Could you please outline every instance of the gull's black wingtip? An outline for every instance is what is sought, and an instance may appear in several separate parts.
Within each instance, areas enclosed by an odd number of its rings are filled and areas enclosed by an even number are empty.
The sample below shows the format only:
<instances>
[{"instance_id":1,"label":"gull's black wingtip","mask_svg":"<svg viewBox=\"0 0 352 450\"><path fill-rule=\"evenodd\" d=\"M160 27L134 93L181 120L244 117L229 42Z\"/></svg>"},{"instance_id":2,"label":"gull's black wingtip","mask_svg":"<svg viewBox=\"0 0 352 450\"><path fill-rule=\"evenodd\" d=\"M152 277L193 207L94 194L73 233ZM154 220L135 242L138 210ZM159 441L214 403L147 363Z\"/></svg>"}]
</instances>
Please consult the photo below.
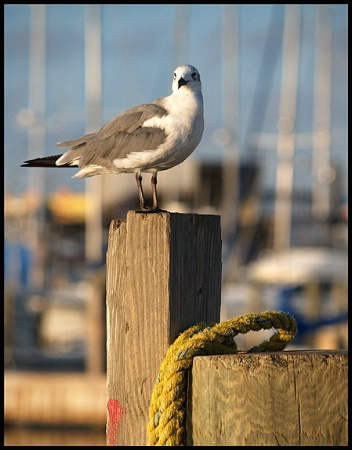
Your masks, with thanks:
<instances>
[{"instance_id":1,"label":"gull's black wingtip","mask_svg":"<svg viewBox=\"0 0 352 450\"><path fill-rule=\"evenodd\" d=\"M69 167L69 165L65 165L59 166L56 165L56 161L63 155L54 155L52 156L44 157L28 160L23 162L20 167L46 167L50 168L51 167L55 168L62 167Z\"/></svg>"}]
</instances>

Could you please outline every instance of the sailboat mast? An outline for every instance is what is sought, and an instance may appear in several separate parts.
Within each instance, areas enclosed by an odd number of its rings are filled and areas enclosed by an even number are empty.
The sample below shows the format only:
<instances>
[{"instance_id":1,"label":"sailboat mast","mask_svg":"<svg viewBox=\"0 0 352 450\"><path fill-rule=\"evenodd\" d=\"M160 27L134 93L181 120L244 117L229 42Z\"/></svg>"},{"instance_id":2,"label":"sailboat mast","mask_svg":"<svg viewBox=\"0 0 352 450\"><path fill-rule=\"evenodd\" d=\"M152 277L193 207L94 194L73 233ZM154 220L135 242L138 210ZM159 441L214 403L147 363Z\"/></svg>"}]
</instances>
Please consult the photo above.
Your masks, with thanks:
<instances>
[{"instance_id":1,"label":"sailboat mast","mask_svg":"<svg viewBox=\"0 0 352 450\"><path fill-rule=\"evenodd\" d=\"M313 123L312 158L313 181L312 196L312 215L319 220L326 220L330 212L330 183L334 177L334 172L330 166L330 151L331 139L330 135L331 121L331 28L329 21L329 5L321 4L316 6L316 52L314 78L314 100Z\"/></svg>"},{"instance_id":2,"label":"sailboat mast","mask_svg":"<svg viewBox=\"0 0 352 450\"><path fill-rule=\"evenodd\" d=\"M87 126L86 133L98 130L101 125L101 103L102 91L101 68L101 28L100 5L85 5L86 10L85 19L85 88L87 107L86 106L87 113L86 120ZM102 185L103 181L101 176L97 177L90 177L85 180L86 206L85 210L86 212L85 222L86 226L85 241L85 251L87 263L99 263L102 259L102 245L103 241L102 218Z\"/></svg>"},{"instance_id":3,"label":"sailboat mast","mask_svg":"<svg viewBox=\"0 0 352 450\"><path fill-rule=\"evenodd\" d=\"M280 102L279 118L277 123L279 133L278 137L277 146L278 163L276 174L276 192L274 226L274 237L273 248L276 253L290 248L292 205L293 175L293 160L295 145L295 128L298 80L300 29L300 5L292 4L287 4L285 7L285 20L284 25L283 48Z\"/></svg>"}]
</instances>

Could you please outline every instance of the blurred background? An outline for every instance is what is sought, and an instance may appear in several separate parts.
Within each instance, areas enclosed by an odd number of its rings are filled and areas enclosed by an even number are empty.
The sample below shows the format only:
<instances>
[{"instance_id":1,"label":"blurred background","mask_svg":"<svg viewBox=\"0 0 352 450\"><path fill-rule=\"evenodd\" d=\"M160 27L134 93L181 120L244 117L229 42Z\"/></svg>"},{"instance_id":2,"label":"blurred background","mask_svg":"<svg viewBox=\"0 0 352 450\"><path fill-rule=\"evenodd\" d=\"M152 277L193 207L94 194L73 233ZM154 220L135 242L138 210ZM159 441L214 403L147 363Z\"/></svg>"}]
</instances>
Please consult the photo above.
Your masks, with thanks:
<instances>
[{"instance_id":1,"label":"blurred background","mask_svg":"<svg viewBox=\"0 0 352 450\"><path fill-rule=\"evenodd\" d=\"M269 309L291 312L297 319L299 332L289 349L347 349L347 325L348 162L347 149L347 4L146 5L8 4L4 6L5 144L4 199L5 371L5 445L105 445L106 402L105 379L105 258L110 220L125 218L128 210L138 209L138 196L133 174L107 175L86 179L71 179L77 169L31 169L19 167L27 159L60 153L54 143L95 131L125 109L171 94L173 68L184 63L195 65L201 74L205 107L205 131L201 143L189 160L157 177L161 208L171 211L221 215L223 283L221 320ZM239 348L248 348L262 339L260 332L240 337ZM149 176L145 176L146 195L150 197Z\"/></svg>"}]
</instances>

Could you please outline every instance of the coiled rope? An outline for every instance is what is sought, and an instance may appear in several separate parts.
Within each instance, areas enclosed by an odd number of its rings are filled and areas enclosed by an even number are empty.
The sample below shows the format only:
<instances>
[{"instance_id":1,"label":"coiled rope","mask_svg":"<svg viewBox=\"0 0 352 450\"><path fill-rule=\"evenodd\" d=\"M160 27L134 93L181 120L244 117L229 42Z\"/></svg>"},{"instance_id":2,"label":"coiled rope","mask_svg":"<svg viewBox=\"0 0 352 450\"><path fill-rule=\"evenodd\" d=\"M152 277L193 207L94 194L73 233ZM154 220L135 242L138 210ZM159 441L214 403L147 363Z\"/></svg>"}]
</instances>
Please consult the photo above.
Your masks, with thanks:
<instances>
[{"instance_id":1,"label":"coiled rope","mask_svg":"<svg viewBox=\"0 0 352 450\"><path fill-rule=\"evenodd\" d=\"M251 313L217 324L211 324L199 323L182 332L168 349L167 353L160 367L160 371L153 389L149 415L149 422L147 428L149 446L181 446L186 445L186 407L188 372L195 356L208 355L233 354L238 353L237 345L233 338L238 334L244 334L252 330L255 331L273 329L278 330L268 340L246 351L245 353L276 351L282 351L295 336L297 332L297 323L293 316L285 312L266 311L259 314Z\"/></svg>"}]
</instances>

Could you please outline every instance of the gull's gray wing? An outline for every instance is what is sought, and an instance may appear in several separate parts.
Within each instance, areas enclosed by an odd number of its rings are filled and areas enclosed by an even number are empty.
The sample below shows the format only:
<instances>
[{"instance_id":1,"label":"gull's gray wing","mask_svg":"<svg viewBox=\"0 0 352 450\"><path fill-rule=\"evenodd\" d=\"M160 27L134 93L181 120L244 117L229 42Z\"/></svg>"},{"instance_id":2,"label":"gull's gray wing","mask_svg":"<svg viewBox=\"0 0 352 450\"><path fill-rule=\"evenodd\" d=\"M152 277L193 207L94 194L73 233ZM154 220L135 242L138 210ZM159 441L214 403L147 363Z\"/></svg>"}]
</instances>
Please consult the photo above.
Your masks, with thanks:
<instances>
[{"instance_id":1,"label":"gull's gray wing","mask_svg":"<svg viewBox=\"0 0 352 450\"><path fill-rule=\"evenodd\" d=\"M143 127L144 122L153 117L161 117L167 115L167 111L159 103L151 103L142 105L130 109L122 113L103 126L97 133L91 133L76 139L57 143L57 147L73 147L60 158L60 165L75 162L79 167L83 167L87 165L94 164L105 166L111 166L113 159L120 159L126 157L129 153L155 149L165 141L166 137L165 131L159 128L153 127Z\"/></svg>"}]
</instances>

